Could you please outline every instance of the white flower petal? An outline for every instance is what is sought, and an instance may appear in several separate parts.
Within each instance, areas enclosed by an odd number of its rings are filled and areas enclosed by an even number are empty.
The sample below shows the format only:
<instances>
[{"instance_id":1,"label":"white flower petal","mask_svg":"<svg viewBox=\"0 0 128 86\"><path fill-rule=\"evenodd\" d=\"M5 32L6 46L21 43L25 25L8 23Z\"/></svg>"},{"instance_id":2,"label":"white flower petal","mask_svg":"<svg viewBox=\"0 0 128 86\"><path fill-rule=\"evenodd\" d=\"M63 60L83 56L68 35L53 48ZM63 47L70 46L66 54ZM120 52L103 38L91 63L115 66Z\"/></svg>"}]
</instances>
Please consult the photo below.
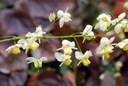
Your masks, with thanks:
<instances>
[{"instance_id":1,"label":"white flower petal","mask_svg":"<svg viewBox=\"0 0 128 86\"><path fill-rule=\"evenodd\" d=\"M57 52L55 54L55 58L59 61L61 62L65 60L61 53Z\"/></svg>"},{"instance_id":2,"label":"white flower petal","mask_svg":"<svg viewBox=\"0 0 128 86\"><path fill-rule=\"evenodd\" d=\"M109 40L107 37L102 37L100 41L100 44L103 45L108 44Z\"/></svg>"},{"instance_id":3,"label":"white flower petal","mask_svg":"<svg viewBox=\"0 0 128 86\"><path fill-rule=\"evenodd\" d=\"M84 55L84 57L90 58L88 57L92 56L92 52L90 51L86 51Z\"/></svg>"},{"instance_id":4,"label":"white flower petal","mask_svg":"<svg viewBox=\"0 0 128 86\"><path fill-rule=\"evenodd\" d=\"M64 24L65 21L64 18L60 18L59 23L60 28L62 28Z\"/></svg>"},{"instance_id":5,"label":"white flower petal","mask_svg":"<svg viewBox=\"0 0 128 86\"><path fill-rule=\"evenodd\" d=\"M122 32L122 27L121 29L122 25L121 24L117 24L114 29L115 29L115 31L117 34L121 32Z\"/></svg>"},{"instance_id":6,"label":"white flower petal","mask_svg":"<svg viewBox=\"0 0 128 86\"><path fill-rule=\"evenodd\" d=\"M64 13L62 10L59 10L57 13L57 17L59 18L63 17Z\"/></svg>"},{"instance_id":7,"label":"white flower petal","mask_svg":"<svg viewBox=\"0 0 128 86\"><path fill-rule=\"evenodd\" d=\"M43 62L44 60L44 62L48 60L46 57L42 57L38 59Z\"/></svg>"},{"instance_id":8,"label":"white flower petal","mask_svg":"<svg viewBox=\"0 0 128 86\"><path fill-rule=\"evenodd\" d=\"M123 19L126 15L126 13L125 12L121 13L118 17L118 19Z\"/></svg>"},{"instance_id":9,"label":"white flower petal","mask_svg":"<svg viewBox=\"0 0 128 86\"><path fill-rule=\"evenodd\" d=\"M29 57L25 59L29 62L27 63L30 63L35 62L37 59L33 57Z\"/></svg>"},{"instance_id":10,"label":"white flower petal","mask_svg":"<svg viewBox=\"0 0 128 86\"><path fill-rule=\"evenodd\" d=\"M115 37L111 37L113 38L110 38L109 43L110 44L114 41Z\"/></svg>"},{"instance_id":11,"label":"white flower petal","mask_svg":"<svg viewBox=\"0 0 128 86\"><path fill-rule=\"evenodd\" d=\"M80 59L79 60L83 59L83 54L81 52L77 51L76 50L75 55L76 59Z\"/></svg>"},{"instance_id":12,"label":"white flower petal","mask_svg":"<svg viewBox=\"0 0 128 86\"><path fill-rule=\"evenodd\" d=\"M100 22L99 22L95 25L94 29L98 29L100 26Z\"/></svg>"},{"instance_id":13,"label":"white flower petal","mask_svg":"<svg viewBox=\"0 0 128 86\"><path fill-rule=\"evenodd\" d=\"M85 35L87 32L87 34L91 32L92 30L92 26L91 25L87 25L84 30L82 35Z\"/></svg>"},{"instance_id":14,"label":"white flower petal","mask_svg":"<svg viewBox=\"0 0 128 86\"><path fill-rule=\"evenodd\" d=\"M100 22L100 30L105 31L107 30L107 27L108 23L106 22Z\"/></svg>"},{"instance_id":15,"label":"white flower petal","mask_svg":"<svg viewBox=\"0 0 128 86\"><path fill-rule=\"evenodd\" d=\"M128 44L128 39L124 39L124 40L118 43L117 46L122 49L124 46Z\"/></svg>"}]
</instances>

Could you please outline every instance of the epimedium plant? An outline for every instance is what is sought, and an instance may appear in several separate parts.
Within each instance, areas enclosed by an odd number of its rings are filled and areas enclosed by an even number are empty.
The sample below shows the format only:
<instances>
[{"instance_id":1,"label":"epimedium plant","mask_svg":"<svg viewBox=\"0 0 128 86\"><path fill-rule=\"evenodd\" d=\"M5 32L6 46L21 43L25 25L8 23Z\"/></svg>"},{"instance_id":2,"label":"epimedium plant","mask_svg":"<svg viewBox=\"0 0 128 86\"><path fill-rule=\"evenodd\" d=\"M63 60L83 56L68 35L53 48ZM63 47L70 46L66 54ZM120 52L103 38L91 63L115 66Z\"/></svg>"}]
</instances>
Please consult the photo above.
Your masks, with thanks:
<instances>
[{"instance_id":1,"label":"epimedium plant","mask_svg":"<svg viewBox=\"0 0 128 86\"><path fill-rule=\"evenodd\" d=\"M101 13L97 18L98 23L94 26L87 24L89 25L86 25L83 31L84 32L79 32L79 33L66 36L50 36L47 34L48 32L43 31L41 27L41 26L36 27L36 31L34 32L28 32L27 34L19 36L14 36L11 38L6 37L5 39L1 40L0 41L0 42L4 42L14 40L19 40L15 44L7 48L6 51L13 54L20 54L22 48L24 50L27 55L27 53L29 50L33 50L34 51L38 49L42 40L47 39L60 38L64 38L66 39L62 40L62 47L58 48L57 51L56 53L55 51L55 57L57 60L57 61L61 62L60 67L63 65L68 66L72 63L72 59L71 59L73 51L74 50L76 51L75 54L76 59L80 61L77 64L78 67L81 62L84 66L89 66L90 63L91 65L91 60L90 62L89 57L93 56L93 54L90 49L83 54L79 46L79 44L76 39L75 41L77 42L67 40L68 38L72 38L83 37L83 39L82 43L83 43L87 40L91 41L93 39L100 35L106 34L109 32L113 32L117 33L119 37L122 41L118 43L113 43L115 37L110 38L104 37L101 38L99 46L96 48L95 53L96 51L95 55L97 55L101 56L103 60L106 60L110 58L111 57L111 53L114 52L113 48L117 47L121 49L123 49L123 51L128 51L128 39L126 38L125 37L125 32L128 32L128 21L126 18L125 20L126 13L121 13L117 18L113 19L112 19L111 15L106 13ZM49 15L49 21L53 23L52 24L58 20L59 20L59 24L60 28L62 28L64 24L70 21L71 21L71 15L68 11L68 9L67 9L64 11L60 10L55 13L54 12ZM34 63L35 68L39 68L42 67L42 63L48 60L47 57L42 57L38 59L39 58L33 57L29 57L25 59L29 62L27 63ZM93 32L93 29L98 30L96 29L100 29L102 32L102 34L95 35L95 32ZM76 46L77 43L78 49Z\"/></svg>"}]
</instances>

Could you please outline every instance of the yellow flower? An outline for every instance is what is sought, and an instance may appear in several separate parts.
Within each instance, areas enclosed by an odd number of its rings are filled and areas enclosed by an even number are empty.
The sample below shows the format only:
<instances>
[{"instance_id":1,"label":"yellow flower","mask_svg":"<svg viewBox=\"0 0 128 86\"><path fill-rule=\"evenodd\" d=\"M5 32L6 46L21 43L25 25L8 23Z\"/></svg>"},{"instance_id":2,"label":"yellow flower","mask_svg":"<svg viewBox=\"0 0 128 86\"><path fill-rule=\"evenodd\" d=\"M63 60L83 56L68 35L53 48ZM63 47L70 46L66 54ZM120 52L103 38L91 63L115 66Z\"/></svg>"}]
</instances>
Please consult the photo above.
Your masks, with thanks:
<instances>
[{"instance_id":1,"label":"yellow flower","mask_svg":"<svg viewBox=\"0 0 128 86\"><path fill-rule=\"evenodd\" d=\"M125 39L123 40L116 45L118 47L124 50L124 51L128 51L128 39Z\"/></svg>"},{"instance_id":2,"label":"yellow flower","mask_svg":"<svg viewBox=\"0 0 128 86\"><path fill-rule=\"evenodd\" d=\"M128 24L127 20L122 20L121 22L116 25L114 29L115 31L121 39L124 39L125 37L125 32L128 32L128 26L127 22Z\"/></svg>"},{"instance_id":3,"label":"yellow flower","mask_svg":"<svg viewBox=\"0 0 128 86\"><path fill-rule=\"evenodd\" d=\"M40 38L42 38L44 34L45 34L47 33L43 31L41 27L42 26L38 26L37 28L36 26L36 31L32 33L30 32L29 31L26 35L26 37L30 39L31 37L34 41L38 40L40 44Z\"/></svg>"},{"instance_id":4,"label":"yellow flower","mask_svg":"<svg viewBox=\"0 0 128 86\"><path fill-rule=\"evenodd\" d=\"M72 57L58 52L55 53L55 57L59 62L63 62L60 64L60 68L64 63L64 65L69 66L71 64L72 60L70 58Z\"/></svg>"},{"instance_id":5,"label":"yellow flower","mask_svg":"<svg viewBox=\"0 0 128 86\"><path fill-rule=\"evenodd\" d=\"M113 42L115 37L110 38L110 41L108 38L104 37L102 38L101 38L99 47L96 49L96 53L97 55L101 55L103 57L103 61L105 59L109 59L110 57L110 53L114 52L113 51L112 49L114 48L111 43Z\"/></svg>"},{"instance_id":6,"label":"yellow flower","mask_svg":"<svg viewBox=\"0 0 128 86\"><path fill-rule=\"evenodd\" d=\"M76 48L75 47L75 42L71 42L67 40L63 40L62 43L62 47L56 50L63 50L65 55L71 55L72 51L72 49L78 49Z\"/></svg>"},{"instance_id":7,"label":"yellow flower","mask_svg":"<svg viewBox=\"0 0 128 86\"><path fill-rule=\"evenodd\" d=\"M80 60L80 62L76 65L78 65L82 62L84 66L88 66L91 62L90 63L89 57L92 56L92 52L90 51L86 51L85 54L82 54L82 52L76 51L75 54L76 59Z\"/></svg>"},{"instance_id":8,"label":"yellow flower","mask_svg":"<svg viewBox=\"0 0 128 86\"><path fill-rule=\"evenodd\" d=\"M18 54L22 51L20 51L21 45L20 44L17 44L13 45L7 48L6 51L8 52L12 52L14 54Z\"/></svg>"},{"instance_id":9,"label":"yellow flower","mask_svg":"<svg viewBox=\"0 0 128 86\"><path fill-rule=\"evenodd\" d=\"M104 14L100 14L97 19L99 22L96 24L95 29L99 28L100 30L105 31L106 31L109 26L110 26L111 22L111 16L108 14L102 13Z\"/></svg>"},{"instance_id":10,"label":"yellow flower","mask_svg":"<svg viewBox=\"0 0 128 86\"><path fill-rule=\"evenodd\" d=\"M94 28L90 25L87 25L83 31L82 34L83 38L84 36L83 42L87 39L88 40L92 40L90 39L95 38L93 31L92 33L92 28Z\"/></svg>"},{"instance_id":11,"label":"yellow flower","mask_svg":"<svg viewBox=\"0 0 128 86\"><path fill-rule=\"evenodd\" d=\"M30 48L32 50L37 50L39 46L39 43L35 42L34 38L31 38L27 39L20 39L18 42L18 44L22 45L21 46L25 51L26 54Z\"/></svg>"},{"instance_id":12,"label":"yellow flower","mask_svg":"<svg viewBox=\"0 0 128 86\"><path fill-rule=\"evenodd\" d=\"M43 67L42 66L42 62L46 62L47 60L47 58L46 57L42 57L38 59L33 57L29 57L25 59L29 62L27 63L32 63L33 61L35 68Z\"/></svg>"},{"instance_id":13,"label":"yellow flower","mask_svg":"<svg viewBox=\"0 0 128 86\"><path fill-rule=\"evenodd\" d=\"M71 20L71 14L67 12L68 9L68 7L64 13L62 10L59 10L57 13L57 17L60 18L59 22L60 28L62 28L64 24L64 22L72 21Z\"/></svg>"}]
</instances>

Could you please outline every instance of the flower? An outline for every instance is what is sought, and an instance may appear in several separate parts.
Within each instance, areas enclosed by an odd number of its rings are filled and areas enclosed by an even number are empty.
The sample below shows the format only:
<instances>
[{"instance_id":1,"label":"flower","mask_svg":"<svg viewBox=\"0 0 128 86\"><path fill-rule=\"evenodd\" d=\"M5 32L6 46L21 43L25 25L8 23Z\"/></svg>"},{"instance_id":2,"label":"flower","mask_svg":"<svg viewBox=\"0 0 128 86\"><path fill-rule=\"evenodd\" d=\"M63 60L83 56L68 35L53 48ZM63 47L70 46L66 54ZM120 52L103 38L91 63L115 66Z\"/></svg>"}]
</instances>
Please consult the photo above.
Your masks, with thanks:
<instances>
[{"instance_id":1,"label":"flower","mask_svg":"<svg viewBox=\"0 0 128 86\"><path fill-rule=\"evenodd\" d=\"M49 17L49 21L52 22L54 21L56 17L55 13L50 13Z\"/></svg>"},{"instance_id":2,"label":"flower","mask_svg":"<svg viewBox=\"0 0 128 86\"><path fill-rule=\"evenodd\" d=\"M32 38L36 41L38 38L40 44L40 38L42 38L44 34L45 34L47 33L43 31L41 27L42 26L38 26L37 28L36 26L36 31L32 33L30 32L29 31L26 35L26 37L31 38Z\"/></svg>"},{"instance_id":3,"label":"flower","mask_svg":"<svg viewBox=\"0 0 128 86\"><path fill-rule=\"evenodd\" d=\"M35 30L36 37L40 38L43 37L44 33L45 34L47 33L43 31L41 27L42 26L38 26L37 28L36 26L36 32Z\"/></svg>"},{"instance_id":4,"label":"flower","mask_svg":"<svg viewBox=\"0 0 128 86\"><path fill-rule=\"evenodd\" d=\"M128 51L128 39L125 39L123 40L116 45L118 47L124 50L124 51Z\"/></svg>"},{"instance_id":5,"label":"flower","mask_svg":"<svg viewBox=\"0 0 128 86\"><path fill-rule=\"evenodd\" d=\"M63 40L62 43L62 47L56 50L64 50L64 54L67 55L71 55L72 51L72 49L78 49L76 48L75 47L75 42L71 42L67 40Z\"/></svg>"},{"instance_id":6,"label":"flower","mask_svg":"<svg viewBox=\"0 0 128 86\"><path fill-rule=\"evenodd\" d=\"M102 55L104 61L104 59L106 59L110 58L110 53L114 52L113 51L112 49L114 48L111 43L114 41L115 37L110 38L110 41L108 38L104 37L102 38L101 38L99 47L96 49L96 54L98 55Z\"/></svg>"},{"instance_id":7,"label":"flower","mask_svg":"<svg viewBox=\"0 0 128 86\"><path fill-rule=\"evenodd\" d=\"M92 33L92 28L94 28L90 25L87 25L83 31L82 34L82 36L84 36L83 42L86 40L84 39L91 40L93 38L95 38L93 31Z\"/></svg>"},{"instance_id":8,"label":"flower","mask_svg":"<svg viewBox=\"0 0 128 86\"><path fill-rule=\"evenodd\" d=\"M6 49L6 51L12 51L13 54L19 54L20 52L20 48L24 49L26 53L27 53L29 49L33 50L37 50L38 46L39 48L39 43L36 42L36 40L39 40L40 43L40 38L43 37L43 36L46 32L43 31L41 27L42 26L38 26L36 29L36 31L32 33L30 32L29 32L26 34L24 39L22 39L18 40L17 44L13 45Z\"/></svg>"},{"instance_id":9,"label":"flower","mask_svg":"<svg viewBox=\"0 0 128 86\"><path fill-rule=\"evenodd\" d=\"M18 42L18 44L20 44L22 48L22 49L26 50L25 53L27 53L29 49L33 50L37 50L39 46L40 45L36 42L35 42L34 38L31 38L27 39L20 39Z\"/></svg>"},{"instance_id":10,"label":"flower","mask_svg":"<svg viewBox=\"0 0 128 86\"><path fill-rule=\"evenodd\" d=\"M60 18L59 22L60 28L62 28L64 24L64 22L72 21L71 20L71 14L66 11L68 10L67 8L65 12L64 12L61 10L60 9L57 13L57 17Z\"/></svg>"},{"instance_id":11,"label":"flower","mask_svg":"<svg viewBox=\"0 0 128 86\"><path fill-rule=\"evenodd\" d=\"M92 52L90 51L86 51L85 54L82 54L82 52L76 51L75 54L76 59L80 60L80 62L76 65L78 65L82 62L84 66L88 66L90 64L89 57L92 56Z\"/></svg>"},{"instance_id":12,"label":"flower","mask_svg":"<svg viewBox=\"0 0 128 86\"><path fill-rule=\"evenodd\" d=\"M102 13L104 14L99 15L97 19L99 22L96 24L95 29L100 28L100 30L105 31L106 31L109 26L110 26L111 22L111 16L108 14Z\"/></svg>"},{"instance_id":13,"label":"flower","mask_svg":"<svg viewBox=\"0 0 128 86\"><path fill-rule=\"evenodd\" d=\"M127 25L128 21L125 19L123 20L115 26L114 31L115 29L115 31L122 40L123 38L124 40L125 36L124 32L128 32L128 23Z\"/></svg>"},{"instance_id":14,"label":"flower","mask_svg":"<svg viewBox=\"0 0 128 86\"><path fill-rule=\"evenodd\" d=\"M63 62L60 64L60 68L64 63L64 65L69 66L71 64L72 60L71 59L70 60L71 56L67 55L57 52L55 53L55 57L59 62Z\"/></svg>"},{"instance_id":15,"label":"flower","mask_svg":"<svg viewBox=\"0 0 128 86\"><path fill-rule=\"evenodd\" d=\"M12 52L14 54L18 54L22 51L20 51L21 45L20 44L17 44L13 45L7 48L6 51L8 52Z\"/></svg>"},{"instance_id":16,"label":"flower","mask_svg":"<svg viewBox=\"0 0 128 86\"><path fill-rule=\"evenodd\" d=\"M46 62L47 60L47 58L46 57L42 57L38 59L33 57L29 57L25 59L29 62L27 63L32 63L33 61L35 68L43 67L42 66L42 62Z\"/></svg>"}]
</instances>

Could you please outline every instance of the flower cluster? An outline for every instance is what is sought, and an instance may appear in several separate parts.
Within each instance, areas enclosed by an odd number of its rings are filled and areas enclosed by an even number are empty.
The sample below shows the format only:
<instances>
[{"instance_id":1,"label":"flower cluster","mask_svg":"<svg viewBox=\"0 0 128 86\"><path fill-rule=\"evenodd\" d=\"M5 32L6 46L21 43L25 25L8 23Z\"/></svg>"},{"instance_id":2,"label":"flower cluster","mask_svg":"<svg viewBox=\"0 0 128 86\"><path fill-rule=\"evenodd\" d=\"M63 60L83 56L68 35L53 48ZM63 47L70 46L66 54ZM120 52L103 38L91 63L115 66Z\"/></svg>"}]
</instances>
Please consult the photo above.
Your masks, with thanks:
<instances>
[{"instance_id":1,"label":"flower cluster","mask_svg":"<svg viewBox=\"0 0 128 86\"><path fill-rule=\"evenodd\" d=\"M6 49L6 51L11 52L14 54L19 54L21 52L20 49L21 47L24 51L25 49L26 54L30 48L32 50L37 50L38 46L39 48L40 38L44 37L43 36L46 32L43 31L41 27L42 26L38 26L36 29L36 31L32 33L30 32L27 33L24 38L22 38L19 40L18 40L17 44L11 46ZM35 41L39 40L39 43Z\"/></svg>"},{"instance_id":2,"label":"flower cluster","mask_svg":"<svg viewBox=\"0 0 128 86\"><path fill-rule=\"evenodd\" d=\"M71 64L72 60L71 59L72 49L76 49L75 50L78 48L75 48L75 42L71 42L67 40L63 40L62 43L62 47L57 50L61 50L62 49L64 53L64 54L57 52L55 54L56 59L61 62L63 62L59 65L61 66L63 64L67 66L69 66ZM75 54L76 59L80 60L80 63L79 61L78 65L82 62L84 66L88 66L90 64L89 57L93 55L92 54L91 51L86 51L85 54L81 54L83 53L79 51L76 51Z\"/></svg>"},{"instance_id":3,"label":"flower cluster","mask_svg":"<svg viewBox=\"0 0 128 86\"><path fill-rule=\"evenodd\" d=\"M83 42L87 41L85 40L90 40L96 38L96 36L94 32L93 33L93 28L95 29L99 29L104 32L108 32L114 30L116 34L117 33L121 40L121 42L117 43L113 43L115 37L111 37L110 39L106 37L105 36L101 38L99 46L96 49L96 55L99 55L105 60L109 59L112 56L110 55L113 51L114 53L114 47L120 47L118 48L125 50L123 51L128 51L128 39L125 39L125 32L128 32L128 20L126 19L125 18L126 14L125 13L121 13L118 17L119 18L112 19L111 15L104 13L97 17L98 22L94 27L91 25L86 25L85 29L79 34L81 35L69 35L70 38L81 37L83 37ZM73 41L69 41L66 39L65 38L62 42L62 46L56 50L58 51L56 52L55 53L55 58L60 62L61 62L60 66L64 65L68 66L72 63L72 59L71 59L73 51L74 50L75 50L75 55L76 59L79 60L78 65L81 63L85 66L89 66L90 62L89 57L93 56L92 52L90 50L86 51L83 55L82 51L76 51L77 50L78 50L75 46L75 42ZM25 36L21 37L21 39L17 41L17 43L7 48L6 51L11 52L14 54L18 54L22 51L20 50L21 48L26 51L24 52L26 53L30 50L37 50L41 41L39 40L43 39L43 38L46 33L42 29L41 26L37 27L35 32L28 32ZM61 10L57 11L57 14L53 13L50 14L49 19L50 22L53 22L57 19L55 18L59 19L59 25L61 29L66 21L67 22L71 21L71 17L70 13L66 12L69 10L67 8L65 12L64 12ZM38 67L42 67L42 62L44 62L48 59L46 57L42 57L38 59L34 57L29 57L25 59L30 62L27 63L31 63L33 62L35 67L38 68ZM61 38L63 37L68 38L68 36L53 36L56 38ZM45 36L46 39L50 37L53 38L50 36Z\"/></svg>"},{"instance_id":4,"label":"flower cluster","mask_svg":"<svg viewBox=\"0 0 128 86\"><path fill-rule=\"evenodd\" d=\"M14 54L18 54L22 51L19 49L23 48L21 49L25 50L25 54L26 52L27 54L28 50L33 50L33 51L37 50L39 46L40 40L43 36L43 35L47 33L43 31L41 27L42 26L38 26L36 29L36 31L32 33L30 32L29 32L24 36L26 37L24 37L19 40L18 40L17 44L11 46L6 49L7 52L12 52ZM43 57L39 59L37 59L33 57L29 57L25 59L29 61L29 63L34 62L34 66L37 68L38 67L42 67L42 62L48 59L45 57ZM39 43L35 41L37 41L38 39Z\"/></svg>"}]
</instances>

